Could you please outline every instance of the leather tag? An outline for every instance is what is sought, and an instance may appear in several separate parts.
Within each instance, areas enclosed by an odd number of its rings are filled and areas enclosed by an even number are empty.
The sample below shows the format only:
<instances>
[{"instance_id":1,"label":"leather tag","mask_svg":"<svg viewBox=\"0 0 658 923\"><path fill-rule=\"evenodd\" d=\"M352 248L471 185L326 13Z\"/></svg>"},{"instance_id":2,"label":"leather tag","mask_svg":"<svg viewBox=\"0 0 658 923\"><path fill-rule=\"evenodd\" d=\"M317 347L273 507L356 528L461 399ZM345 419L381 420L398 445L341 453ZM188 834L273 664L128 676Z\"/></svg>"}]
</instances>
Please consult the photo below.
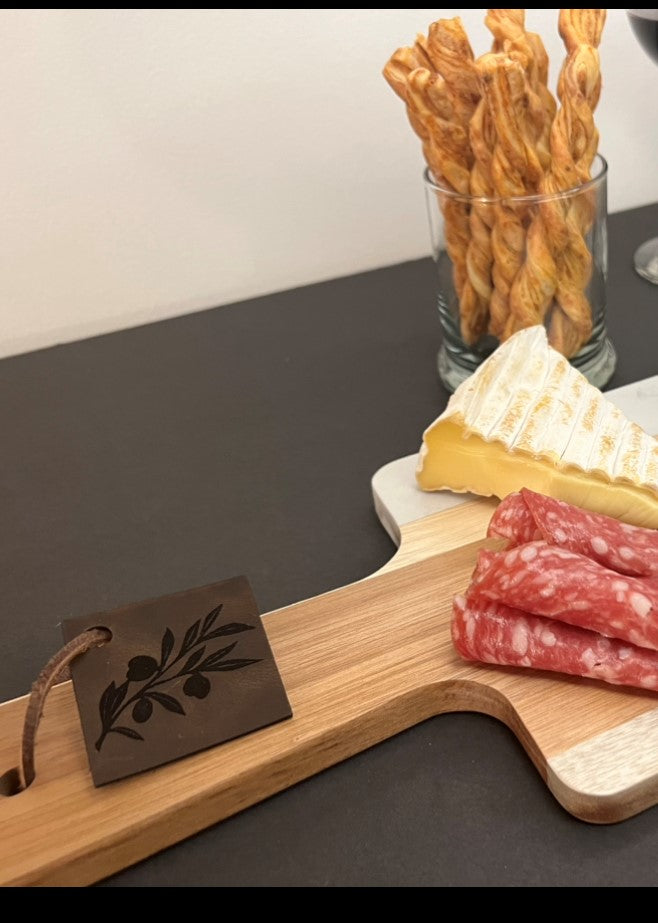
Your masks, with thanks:
<instances>
[{"instance_id":1,"label":"leather tag","mask_svg":"<svg viewBox=\"0 0 658 923\"><path fill-rule=\"evenodd\" d=\"M94 785L99 786L163 764L291 717L291 709L247 578L240 577L103 613L64 621L62 628L66 642L90 627L104 627L112 631L112 639L105 645L84 654L73 663L71 673Z\"/></svg>"}]
</instances>

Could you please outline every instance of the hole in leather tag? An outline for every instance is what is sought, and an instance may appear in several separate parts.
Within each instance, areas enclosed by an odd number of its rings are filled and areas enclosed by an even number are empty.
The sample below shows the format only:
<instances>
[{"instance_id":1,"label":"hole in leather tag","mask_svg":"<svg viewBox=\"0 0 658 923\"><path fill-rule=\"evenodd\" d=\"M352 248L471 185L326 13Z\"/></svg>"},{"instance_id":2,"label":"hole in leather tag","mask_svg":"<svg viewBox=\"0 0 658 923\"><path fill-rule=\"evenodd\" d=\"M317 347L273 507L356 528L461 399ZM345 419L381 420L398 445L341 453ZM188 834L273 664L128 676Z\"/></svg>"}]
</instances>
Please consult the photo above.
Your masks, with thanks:
<instances>
[{"instance_id":1,"label":"hole in leather tag","mask_svg":"<svg viewBox=\"0 0 658 923\"><path fill-rule=\"evenodd\" d=\"M66 642L88 628L101 625L112 631L112 641L79 657L70 668L93 781L98 786L147 770L221 743L290 717L292 713L248 579L237 577L222 582L80 618L65 620L62 627Z\"/></svg>"}]
</instances>

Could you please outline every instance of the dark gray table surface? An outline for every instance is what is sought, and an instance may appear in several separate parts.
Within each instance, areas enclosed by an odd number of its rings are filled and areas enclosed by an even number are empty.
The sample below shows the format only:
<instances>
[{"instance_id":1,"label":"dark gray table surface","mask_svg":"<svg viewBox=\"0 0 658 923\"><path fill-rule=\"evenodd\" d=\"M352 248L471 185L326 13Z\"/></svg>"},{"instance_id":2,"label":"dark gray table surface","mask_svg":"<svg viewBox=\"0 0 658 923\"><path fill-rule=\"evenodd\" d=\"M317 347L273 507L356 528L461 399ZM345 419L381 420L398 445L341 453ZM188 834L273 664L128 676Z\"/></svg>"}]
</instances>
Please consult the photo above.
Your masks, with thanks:
<instances>
[{"instance_id":1,"label":"dark gray table surface","mask_svg":"<svg viewBox=\"0 0 658 923\"><path fill-rule=\"evenodd\" d=\"M382 464L417 450L422 430L443 408L447 396L438 383L434 364L440 340L431 261L421 260L0 361L0 475L1 701L25 693L44 662L61 645L60 620L246 573L264 612L357 580L379 568L395 551L372 510L369 478ZM570 817L555 802L510 731L496 721L478 715L458 714L433 719L108 880L108 886L279 886L650 885L658 883L658 808L613 827L591 827ZM632 272L632 251L643 240L658 233L658 204L611 216L608 326L620 360L611 387L658 373L658 290Z\"/></svg>"}]
</instances>

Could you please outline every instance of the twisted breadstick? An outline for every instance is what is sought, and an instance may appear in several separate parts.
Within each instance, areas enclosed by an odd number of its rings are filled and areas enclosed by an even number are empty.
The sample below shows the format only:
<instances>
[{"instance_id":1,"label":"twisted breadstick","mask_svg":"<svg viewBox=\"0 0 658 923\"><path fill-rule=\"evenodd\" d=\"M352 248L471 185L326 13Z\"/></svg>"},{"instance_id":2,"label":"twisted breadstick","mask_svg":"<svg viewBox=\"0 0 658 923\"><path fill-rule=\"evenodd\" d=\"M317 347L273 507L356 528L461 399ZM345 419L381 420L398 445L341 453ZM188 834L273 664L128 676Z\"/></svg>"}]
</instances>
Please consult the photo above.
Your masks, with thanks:
<instances>
[{"instance_id":1,"label":"twisted breadstick","mask_svg":"<svg viewBox=\"0 0 658 923\"><path fill-rule=\"evenodd\" d=\"M439 177L446 181L452 189L461 194L468 194L470 173L468 166L470 155L469 137L464 127L438 114L439 110L450 111L450 104L447 98L445 83L441 77L423 68L417 68L407 76L407 97L410 107L417 113L427 127L432 151L431 157L436 166L435 177ZM437 99L441 99L441 106L437 105Z\"/></svg>"},{"instance_id":2,"label":"twisted breadstick","mask_svg":"<svg viewBox=\"0 0 658 923\"><path fill-rule=\"evenodd\" d=\"M481 119L473 126L473 121L480 99L479 81L473 52L460 18L440 20L430 26L427 43L427 53L433 66L444 78L453 110L453 129L466 132L467 143L463 148L464 163L469 170L473 168L472 138L478 143L477 134ZM491 289L490 276L490 249L488 229L480 217L475 217L472 210L469 218L466 204L453 202L452 207L459 210L462 220L465 214L469 222L471 237L459 266L459 273L465 277L458 291L460 302L460 324L462 339L469 344L475 343L486 330ZM466 193L472 191L471 177L458 191ZM479 185L485 184L485 171L481 169Z\"/></svg>"},{"instance_id":3,"label":"twisted breadstick","mask_svg":"<svg viewBox=\"0 0 658 923\"><path fill-rule=\"evenodd\" d=\"M529 85L529 101L528 116L533 127L538 156L543 169L547 169L550 163L550 151L549 144L550 130L556 111L556 102L547 86L548 74L548 56L540 36L535 33L528 33L525 29L525 10L489 9L485 21L487 26L494 36L494 51L518 56L526 71Z\"/></svg>"},{"instance_id":4,"label":"twisted breadstick","mask_svg":"<svg viewBox=\"0 0 658 923\"><path fill-rule=\"evenodd\" d=\"M413 71L422 66L415 48L404 47L397 50L391 57L383 69L383 75L393 90L405 103L409 121L414 131L421 140L425 159L432 172L441 175L435 152L431 144L431 137L429 119L435 112L434 104L417 95L412 99L409 94L408 85L408 78Z\"/></svg>"},{"instance_id":5,"label":"twisted breadstick","mask_svg":"<svg viewBox=\"0 0 658 923\"><path fill-rule=\"evenodd\" d=\"M580 183L591 179L591 165L598 149L599 134L594 122L593 114L599 101L602 83L598 50L606 17L606 10L560 10L559 29L569 53L559 78L558 87L560 98L564 103L570 117L569 127L571 142L571 151Z\"/></svg>"},{"instance_id":6,"label":"twisted breadstick","mask_svg":"<svg viewBox=\"0 0 658 923\"><path fill-rule=\"evenodd\" d=\"M490 232L496 218L490 204L472 202L469 217L470 238L466 256L467 277L460 298L461 335L467 343L474 343L486 332L489 320L489 306L493 290L491 278L493 255ZM481 99L471 119L469 130L469 137L474 160L470 175L470 191L473 196L489 198L493 195L491 164L495 141L495 136L489 111L485 101Z\"/></svg>"},{"instance_id":7,"label":"twisted breadstick","mask_svg":"<svg viewBox=\"0 0 658 923\"><path fill-rule=\"evenodd\" d=\"M586 196L579 196L570 203L554 198L542 202L528 229L526 259L514 281L510 293L510 315L505 330L505 338L524 327L543 322L555 296L558 303L551 319L550 329L551 343L567 356L574 355L591 335L591 308L584 295L591 273L591 256L583 237L592 219L592 203ZM562 10L560 14L560 31L570 53L559 77L558 92L562 105L553 123L550 136L551 168L540 184L539 192L548 196L571 189L590 178L590 168L598 146L598 134L594 125L593 112L599 97L601 84L597 50L592 45L584 43L584 38L599 44L605 17L605 10Z\"/></svg>"},{"instance_id":8,"label":"twisted breadstick","mask_svg":"<svg viewBox=\"0 0 658 923\"><path fill-rule=\"evenodd\" d=\"M471 206L469 221L471 235L466 258L467 278L460 299L460 313L462 320L462 333L467 342L473 342L486 331L489 319L489 305L493 291L492 276L493 253L491 241L491 230L495 221L495 214L490 204L473 202ZM491 198L494 194L491 172L492 156L495 144L495 132L489 109L484 98L480 100L470 120L469 135L474 161L471 170L470 191L473 196ZM510 17L518 19L518 13L522 25L524 14L522 10L510 10ZM502 50L502 45L494 32L494 50Z\"/></svg>"},{"instance_id":9,"label":"twisted breadstick","mask_svg":"<svg viewBox=\"0 0 658 923\"><path fill-rule=\"evenodd\" d=\"M468 191L468 165L470 158L467 136L463 127L455 123L452 98L443 79L438 75L421 66L419 62L428 60L423 36L418 36L414 48L402 48L395 52L384 68L384 77L393 89L405 102L410 123L422 142L425 159L435 179L451 190L463 193ZM445 195L439 203L444 215L447 250L452 262L455 287L458 293L462 290L466 277L466 253L469 239L468 216L465 204Z\"/></svg>"},{"instance_id":10,"label":"twisted breadstick","mask_svg":"<svg viewBox=\"0 0 658 923\"><path fill-rule=\"evenodd\" d=\"M453 105L455 122L463 127L467 127L480 99L480 90L473 52L460 18L456 17L450 20L439 20L430 26L427 41L427 52L434 69L444 78Z\"/></svg>"},{"instance_id":11,"label":"twisted breadstick","mask_svg":"<svg viewBox=\"0 0 658 923\"><path fill-rule=\"evenodd\" d=\"M524 66L528 80L528 109L527 116L530 138L535 140L538 157L543 170L550 164L549 135L557 104L547 87L548 73L548 57L540 35L525 32L525 9L488 9L485 22L494 37L493 52L505 52ZM491 232L494 222L491 206L472 204L470 216L471 239L467 254L468 278L461 295L462 315L468 314L469 299L475 305L475 293L488 304L493 293L491 282L493 255ZM471 121L471 144L475 161L471 173L471 191L473 195L492 196L494 192L491 176L491 161L495 135L486 104L481 101ZM505 336L504 323L509 325L512 333L518 323L524 326L535 322L536 312L518 309L526 306L525 298L515 312L503 302L507 279L505 274L513 271L514 265L501 257L509 249L504 242L497 250L502 266L497 270L498 286L490 329L499 336ZM531 251L534 259L544 269L551 257L539 228L535 228L526 245ZM550 303L555 287L550 278L556 274L549 264L547 268L548 280L536 273L533 281L543 292L540 300ZM513 244L520 245L519 229L502 221L496 237L501 238L505 227L514 234ZM517 296L523 297L520 287Z\"/></svg>"},{"instance_id":12,"label":"twisted breadstick","mask_svg":"<svg viewBox=\"0 0 658 923\"><path fill-rule=\"evenodd\" d=\"M551 135L551 149L555 175L564 183L560 188L568 189L591 178L591 165L598 146L598 133L594 124L593 113L599 99L601 87L600 61L597 51L606 17L606 10L574 10L560 10L559 29L568 51L568 57L560 77L558 88L561 104ZM566 216L567 236L566 245L556 253L557 278L556 303L551 319L549 337L551 344L567 357L573 356L589 339L592 329L591 307L584 293L591 277L592 257L583 236L591 222L592 206L587 197L580 197L568 207Z\"/></svg>"},{"instance_id":13,"label":"twisted breadstick","mask_svg":"<svg viewBox=\"0 0 658 923\"><path fill-rule=\"evenodd\" d=\"M413 49L415 55L418 61L418 66L423 67L433 72L434 69L429 56L427 37L422 33L417 33L416 40Z\"/></svg>"},{"instance_id":14,"label":"twisted breadstick","mask_svg":"<svg viewBox=\"0 0 658 923\"><path fill-rule=\"evenodd\" d=\"M406 80L409 73L413 70L422 65L417 57L414 49L409 47L403 47L396 50L391 56L384 67L382 73L389 85L403 102L406 102Z\"/></svg>"},{"instance_id":15,"label":"twisted breadstick","mask_svg":"<svg viewBox=\"0 0 658 923\"><path fill-rule=\"evenodd\" d=\"M454 120L453 100L442 77L423 68L418 68L410 74L407 80L407 90L409 103L425 120L429 133L429 153L426 158L435 178L450 190L463 195L468 194L470 151L468 135L464 127ZM444 216L445 225L446 247L452 263L455 286L458 295L462 292L466 279L466 256L469 242L468 207L464 201L446 195L440 197L439 203Z\"/></svg>"},{"instance_id":16,"label":"twisted breadstick","mask_svg":"<svg viewBox=\"0 0 658 923\"><path fill-rule=\"evenodd\" d=\"M607 15L607 9L561 9L559 15L558 29L569 54L583 44L589 44L597 48L600 44L603 30Z\"/></svg>"},{"instance_id":17,"label":"twisted breadstick","mask_svg":"<svg viewBox=\"0 0 658 923\"><path fill-rule=\"evenodd\" d=\"M522 65L506 54L490 53L481 57L477 64L481 78L482 90L495 132L495 144L491 161L492 186L496 196L503 198L531 194L536 188L542 176L541 166L531 141L526 115L528 104L528 85ZM508 300L512 283L521 265L525 248L524 212L505 203L495 205L495 222L492 229L491 242L494 262L492 271L493 289L490 305L490 332L497 336L503 335L508 315Z\"/></svg>"},{"instance_id":18,"label":"twisted breadstick","mask_svg":"<svg viewBox=\"0 0 658 923\"><path fill-rule=\"evenodd\" d=\"M494 36L494 42L492 48L493 53L502 53L506 50L504 46L504 42L525 29L525 9L510 9L502 10L488 9L485 19L485 23Z\"/></svg>"}]
</instances>

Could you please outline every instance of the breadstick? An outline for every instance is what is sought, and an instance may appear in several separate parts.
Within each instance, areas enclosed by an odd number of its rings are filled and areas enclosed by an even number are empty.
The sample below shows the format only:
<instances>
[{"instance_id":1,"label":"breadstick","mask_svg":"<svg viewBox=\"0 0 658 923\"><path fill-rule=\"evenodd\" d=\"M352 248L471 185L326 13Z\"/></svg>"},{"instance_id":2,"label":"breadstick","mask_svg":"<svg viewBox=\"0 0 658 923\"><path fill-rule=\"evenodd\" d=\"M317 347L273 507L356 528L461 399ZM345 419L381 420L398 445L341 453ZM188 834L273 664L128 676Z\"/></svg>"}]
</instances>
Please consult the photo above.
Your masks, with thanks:
<instances>
[{"instance_id":1,"label":"breadstick","mask_svg":"<svg viewBox=\"0 0 658 923\"><path fill-rule=\"evenodd\" d=\"M537 152L542 167L545 171L550 165L550 151L549 144L550 130L556 111L556 102L547 86L548 74L548 56L540 36L535 33L528 33L525 29L525 10L489 9L485 21L487 26L494 36L494 50L519 55L527 73L529 86L529 106L528 115L534 127Z\"/></svg>"},{"instance_id":2,"label":"breadstick","mask_svg":"<svg viewBox=\"0 0 658 923\"><path fill-rule=\"evenodd\" d=\"M526 259L513 283L510 294L510 315L505 332L506 337L526 326L543 322L555 296L558 303L550 320L551 343L568 357L575 354L591 335L591 308L584 295L591 273L591 257L583 236L591 221L591 202L582 195L570 205L558 199L548 200L541 204L528 229ZM600 94L600 71L596 49L582 40L587 39L598 44L605 19L605 10L562 10L560 14L560 32L570 53L559 77L558 92L562 105L553 123L550 137L551 167L540 185L540 193L551 195L571 189L590 178L590 167L598 145L598 134L594 125L593 112Z\"/></svg>"},{"instance_id":3,"label":"breadstick","mask_svg":"<svg viewBox=\"0 0 658 923\"><path fill-rule=\"evenodd\" d=\"M456 17L450 20L442 19L432 24L429 28L427 43L427 52L433 67L444 79L454 107L454 119L457 124L467 127L480 99L480 90L473 52L460 18Z\"/></svg>"},{"instance_id":4,"label":"breadstick","mask_svg":"<svg viewBox=\"0 0 658 923\"><path fill-rule=\"evenodd\" d=\"M466 256L467 277L460 297L460 312L462 337L466 343L473 344L486 332L489 322L489 306L493 290L491 276L493 257L491 238L491 229L496 218L491 205L472 202L469 217L470 238ZM491 167L495 136L489 111L485 101L481 99L469 124L469 137L474 160L470 175L470 195L490 198L493 194Z\"/></svg>"},{"instance_id":5,"label":"breadstick","mask_svg":"<svg viewBox=\"0 0 658 923\"><path fill-rule=\"evenodd\" d=\"M461 194L468 194L469 188L470 172L468 168L470 149L468 133L464 127L438 114L439 108L444 111L450 111L450 105L447 99L446 85L441 77L424 68L417 68L407 76L407 96L410 107L417 113L427 127L432 152L431 157L436 166L433 170L435 177L445 179L453 190ZM435 101L437 97L442 99L443 105L438 107Z\"/></svg>"},{"instance_id":6,"label":"breadstick","mask_svg":"<svg viewBox=\"0 0 658 923\"><path fill-rule=\"evenodd\" d=\"M559 30L568 51L568 56L559 80L558 89L561 105L551 133L551 150L553 161L553 171L561 189L568 189L591 178L591 165L598 146L598 132L594 124L593 113L599 99L601 87L600 61L597 50L606 18L606 10L573 10L560 10ZM584 293L591 277L592 257L584 238L591 219L591 202L582 196L567 209L566 222L568 231L566 245L555 253L557 272L556 302L551 319L549 337L551 344L567 357L574 356L588 340L592 330L591 307Z\"/></svg>"},{"instance_id":7,"label":"breadstick","mask_svg":"<svg viewBox=\"0 0 658 923\"><path fill-rule=\"evenodd\" d=\"M468 144L464 151L469 169L473 169L472 137L481 128L482 118L473 129L473 122L480 100L479 80L472 50L460 18L440 20L430 25L427 43L427 52L433 66L444 78L453 109L453 126L467 132ZM490 272L491 258L490 254L489 231L481 216L475 215L471 208L469 223L471 238L463 255L463 265L459 267L466 277L458 291L460 302L460 327L462 338L467 344L474 344L487 330L488 308L491 291ZM465 194L473 191L470 178L462 190ZM460 212L468 214L467 206L460 202ZM485 183L484 171L480 169L480 186Z\"/></svg>"},{"instance_id":8,"label":"breadstick","mask_svg":"<svg viewBox=\"0 0 658 923\"><path fill-rule=\"evenodd\" d=\"M506 198L531 194L536 188L542 176L541 165L531 141L526 115L528 102L528 84L522 65L507 54L489 53L478 59L477 66L481 77L482 91L495 132L495 144L491 161L492 188L496 196ZM492 271L493 289L490 305L490 332L497 336L503 335L508 316L510 287L522 263L525 247L525 230L522 209L512 207L507 203L495 205L495 219L491 236L491 242L494 262Z\"/></svg>"},{"instance_id":9,"label":"breadstick","mask_svg":"<svg viewBox=\"0 0 658 923\"><path fill-rule=\"evenodd\" d=\"M407 81L407 91L410 105L425 118L429 133L429 153L427 160L435 179L448 189L463 195L468 193L470 152L468 133L454 118L453 100L442 77L421 67L410 74ZM446 195L439 197L439 204L444 215L446 246L453 265L453 274L457 295L462 292L466 279L466 255L469 241L468 206L462 201Z\"/></svg>"},{"instance_id":10,"label":"breadstick","mask_svg":"<svg viewBox=\"0 0 658 923\"><path fill-rule=\"evenodd\" d=\"M427 37L422 33L418 33L413 48L414 53L418 61L418 66L433 71L434 69L429 56Z\"/></svg>"},{"instance_id":11,"label":"breadstick","mask_svg":"<svg viewBox=\"0 0 658 923\"><path fill-rule=\"evenodd\" d=\"M420 107L417 99L410 99L408 89L408 76L421 65L414 48L404 47L397 50L391 57L383 69L383 76L397 95L405 102L408 116L411 126L422 142L426 162L433 172L438 169L430 143L430 128L428 122L428 115L434 111L429 109L429 105L424 99Z\"/></svg>"},{"instance_id":12,"label":"breadstick","mask_svg":"<svg viewBox=\"0 0 658 923\"><path fill-rule=\"evenodd\" d=\"M522 63L528 77L529 89L528 115L536 144L538 158L544 170L550 165L549 135L557 104L547 87L548 73L548 57L540 35L525 32L525 9L488 9L485 23L494 36L493 51L500 52L505 51ZM469 314L468 306L469 298L475 306L474 291L488 304L492 294L491 282L493 255L491 232L494 222L491 207L472 204L470 216L471 239L467 254L467 266L468 278L461 296L462 316ZM486 105L481 101L471 121L471 144L475 161L471 173L471 194L478 196L492 196L494 192L491 177L491 159L495 136ZM492 331L504 337L503 320L510 315L510 309L504 306L501 293L504 288L504 281L499 279L498 291L494 303ZM525 245L532 250L534 260L544 267L550 258L541 234L537 227ZM548 266L548 283L537 272L532 282L549 291L541 297L549 306L554 290L550 280L555 271ZM525 326L535 322L535 311L517 311L514 322ZM509 272L513 272L513 264L504 264L502 272L509 266ZM487 312L481 312L478 319Z\"/></svg>"},{"instance_id":13,"label":"breadstick","mask_svg":"<svg viewBox=\"0 0 658 923\"><path fill-rule=\"evenodd\" d=\"M426 59L421 35L413 48L403 48L396 51L384 68L384 77L398 95L405 101L410 122L422 142L425 159L434 178L451 191L468 192L468 164L470 156L467 137L463 128L453 123L453 103L442 78L419 65L419 61ZM456 292L461 293L466 277L466 254L469 237L467 208L463 203L444 195L439 202L445 221L446 248L453 264L453 273Z\"/></svg>"}]
</instances>

